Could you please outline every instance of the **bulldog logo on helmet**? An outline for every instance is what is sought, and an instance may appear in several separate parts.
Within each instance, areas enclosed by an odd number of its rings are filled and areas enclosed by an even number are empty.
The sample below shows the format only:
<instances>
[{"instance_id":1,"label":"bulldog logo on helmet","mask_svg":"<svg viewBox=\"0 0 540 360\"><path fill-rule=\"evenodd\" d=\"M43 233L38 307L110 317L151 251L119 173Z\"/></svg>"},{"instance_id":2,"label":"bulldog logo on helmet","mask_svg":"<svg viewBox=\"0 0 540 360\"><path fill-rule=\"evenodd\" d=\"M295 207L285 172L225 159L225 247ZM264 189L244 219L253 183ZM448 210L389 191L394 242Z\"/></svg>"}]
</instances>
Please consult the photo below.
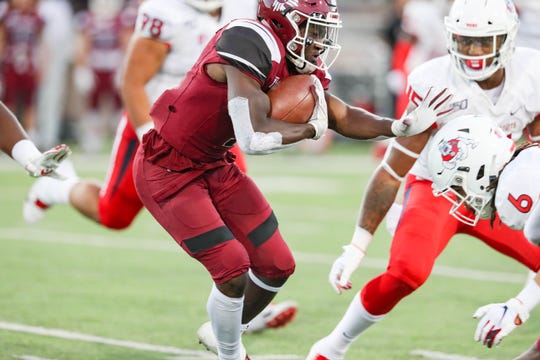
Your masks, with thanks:
<instances>
[{"instance_id":1,"label":"bulldog logo on helmet","mask_svg":"<svg viewBox=\"0 0 540 360\"><path fill-rule=\"evenodd\" d=\"M443 140L438 144L438 148L441 155L442 162L444 169L452 169L456 168L458 162L463 160L467 158L469 153L469 149L473 149L479 144L471 139L462 137L458 137L447 140Z\"/></svg>"}]
</instances>

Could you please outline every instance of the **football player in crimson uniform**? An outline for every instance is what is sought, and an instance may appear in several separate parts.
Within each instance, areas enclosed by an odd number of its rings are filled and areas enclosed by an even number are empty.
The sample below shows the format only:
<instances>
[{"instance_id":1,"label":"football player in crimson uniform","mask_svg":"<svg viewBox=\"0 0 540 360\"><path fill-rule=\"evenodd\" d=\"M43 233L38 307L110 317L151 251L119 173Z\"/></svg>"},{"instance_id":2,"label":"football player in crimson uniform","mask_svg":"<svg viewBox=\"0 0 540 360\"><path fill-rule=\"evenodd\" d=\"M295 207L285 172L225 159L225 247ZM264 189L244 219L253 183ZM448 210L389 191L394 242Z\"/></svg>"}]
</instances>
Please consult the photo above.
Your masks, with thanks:
<instances>
[{"instance_id":1,"label":"football player in crimson uniform","mask_svg":"<svg viewBox=\"0 0 540 360\"><path fill-rule=\"evenodd\" d=\"M435 131L459 116L467 114L482 114L493 118L509 137L515 142L525 134L535 140L540 139L540 90L540 74L537 70L540 52L532 49L514 47L514 41L519 21L512 1L502 0L472 1L456 0L445 20L449 55L433 59L415 68L408 78L409 105L412 110L431 86L448 87L454 95L449 114L436 122L436 127L416 136L397 139L389 147L380 165L375 171L365 192L358 219L351 243L344 247L344 253L333 263L328 280L338 293L351 288L351 275L359 267L374 233L392 204L402 181L405 181L403 208L393 238L387 270L367 283L354 297L347 311L332 332L312 346L309 359L342 360L354 340L364 331L383 318L405 297L411 294L427 280L437 257L456 233L470 234L496 250L516 260L534 272L540 270L540 248L527 241L522 231L514 230L503 224L491 227L489 219L479 219L475 214L465 211L459 219L450 214L451 206L444 198L435 198L431 190L431 179L426 166L426 145Z\"/></svg>"},{"instance_id":2,"label":"football player in crimson uniform","mask_svg":"<svg viewBox=\"0 0 540 360\"><path fill-rule=\"evenodd\" d=\"M43 59L42 48L42 36L44 24L44 20L37 12L37 0L9 0L5 11L0 18L0 48L2 85L3 91L2 100L13 112L21 106L21 113L19 117L26 132L35 140L37 136L37 126L35 118L36 94L40 79L41 63Z\"/></svg>"},{"instance_id":3,"label":"football player in crimson uniform","mask_svg":"<svg viewBox=\"0 0 540 360\"><path fill-rule=\"evenodd\" d=\"M524 230L525 237L535 245L540 245L540 209L538 205L540 193L540 148L537 143L526 143L514 152L515 145L494 122L491 118L485 116L469 115L452 120L437 133L428 147L427 166L433 181L433 194L437 197L443 197L452 204L452 213L460 219L464 208L482 218L494 220L493 226L498 226L495 217L495 213L503 223L516 230ZM480 319L473 338L489 348L499 345L503 338L529 318L529 312L540 303L540 275L529 281L518 295L504 303L495 303L482 306L473 314L474 318ZM538 359L540 355L537 342L530 350L517 359Z\"/></svg>"},{"instance_id":4,"label":"football player in crimson uniform","mask_svg":"<svg viewBox=\"0 0 540 360\"><path fill-rule=\"evenodd\" d=\"M23 208L24 219L29 223L35 223L44 216L45 210L56 204L69 204L80 213L107 228L120 230L128 227L143 207L133 183L132 168L135 151L139 143L139 138L154 125L149 116L150 105L166 89L178 85L218 26L218 18L221 1L174 0L174 4L169 0L146 0L139 9L136 24L135 34L132 38L126 60L126 66L122 83L122 93L125 111L119 123L108 173L104 185L92 180L78 179L71 164L65 164L61 170L62 174L68 177L65 181L48 178L35 182L29 192ZM285 325L292 320L296 312L297 306L292 300L270 304L253 323L250 332L256 332ZM242 172L246 171L244 155L234 146L235 162ZM227 16L234 16L235 9L228 9Z\"/></svg>"},{"instance_id":5,"label":"football player in crimson uniform","mask_svg":"<svg viewBox=\"0 0 540 360\"><path fill-rule=\"evenodd\" d=\"M241 339L242 324L247 324L272 300L294 270L295 262L290 250L280 233L277 220L268 202L252 180L235 166L229 150L237 141L243 152L250 154L269 154L303 140L320 138L329 127L346 136L358 139L411 135L424 131L435 121L438 113L446 110L445 106L451 96L445 89L433 89L419 108L400 120L386 119L346 104L326 91L330 78L326 71L333 62L340 48L336 41L341 24L334 0L259 0L258 21L244 19L234 20L216 33L179 87L166 90L153 105L151 111L154 127L144 135L134 162L135 185L142 201L149 211L187 253L201 263L211 275L214 283L207 301L207 308L217 343L219 359L245 360ZM312 117L307 124L293 124L266 117L270 109L268 90L282 79L295 74L312 74L313 89L317 99Z\"/></svg>"}]
</instances>

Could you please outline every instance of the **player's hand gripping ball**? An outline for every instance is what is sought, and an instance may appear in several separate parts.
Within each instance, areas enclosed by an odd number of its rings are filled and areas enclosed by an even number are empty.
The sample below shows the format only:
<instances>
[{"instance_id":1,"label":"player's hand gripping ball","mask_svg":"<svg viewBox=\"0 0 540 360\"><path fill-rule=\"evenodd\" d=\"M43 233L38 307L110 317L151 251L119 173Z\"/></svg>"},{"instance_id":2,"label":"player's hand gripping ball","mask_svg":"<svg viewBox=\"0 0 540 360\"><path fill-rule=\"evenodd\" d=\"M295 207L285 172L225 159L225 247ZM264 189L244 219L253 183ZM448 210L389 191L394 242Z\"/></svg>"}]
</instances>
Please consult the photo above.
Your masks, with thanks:
<instances>
[{"instance_id":1,"label":"player's hand gripping ball","mask_svg":"<svg viewBox=\"0 0 540 360\"><path fill-rule=\"evenodd\" d=\"M294 75L283 79L266 94L270 97L271 109L268 117L292 123L296 123L301 124L309 121L313 113L316 101L316 98L313 81L310 75Z\"/></svg>"}]
</instances>

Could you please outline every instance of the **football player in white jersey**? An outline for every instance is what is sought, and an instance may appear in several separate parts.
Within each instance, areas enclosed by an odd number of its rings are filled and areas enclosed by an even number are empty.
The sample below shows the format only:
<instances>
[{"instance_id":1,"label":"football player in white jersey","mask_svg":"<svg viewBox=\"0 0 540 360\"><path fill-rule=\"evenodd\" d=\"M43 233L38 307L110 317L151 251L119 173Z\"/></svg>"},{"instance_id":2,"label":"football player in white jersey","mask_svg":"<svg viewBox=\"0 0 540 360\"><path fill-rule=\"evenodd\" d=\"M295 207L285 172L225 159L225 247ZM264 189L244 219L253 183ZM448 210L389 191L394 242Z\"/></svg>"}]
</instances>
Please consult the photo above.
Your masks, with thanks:
<instances>
[{"instance_id":1,"label":"football player in white jersey","mask_svg":"<svg viewBox=\"0 0 540 360\"><path fill-rule=\"evenodd\" d=\"M456 233L464 233L476 237L494 249L516 260L536 273L540 268L540 248L528 242L522 231L514 230L503 224L492 229L489 220L480 219L472 212L466 210L460 220L449 214L452 206L443 198L434 197L431 188L431 179L426 167L427 145L435 132L457 117L468 114L482 114L492 118L514 142L524 135L533 140L540 140L540 74L537 67L540 57L540 51L524 48L515 48L514 41L520 22L511 0L455 0L445 22L449 54L429 61L417 67L408 77L409 111L425 96L429 87L448 87L454 95L449 114L437 121L435 126L423 133L409 138L400 138L392 141L381 163L374 173L365 192L352 240L333 264L329 276L332 287L339 293L352 288L351 275L360 265L375 232L393 202L401 183L405 181L403 209L393 237L387 271L371 280L355 295L342 319L329 335L316 342L311 349L308 360L342 360L353 341L364 331L383 318L404 298L412 293L427 280L438 256Z\"/></svg>"},{"instance_id":2,"label":"football player in white jersey","mask_svg":"<svg viewBox=\"0 0 540 360\"><path fill-rule=\"evenodd\" d=\"M434 195L444 197L452 203L452 212L459 220L463 205L482 218L490 218L494 220L497 213L501 222L514 229L522 230L529 241L536 245L540 245L540 207L538 203L540 199L540 148L538 143L525 143L514 152L514 145L495 124L489 117L469 115L454 120L437 132L428 151L428 169L433 182L432 186ZM503 338L528 319L530 311L540 303L540 275L528 282L518 294L504 303L494 303L479 307L472 317L479 320L474 336L475 340L490 348L499 345ZM525 360L540 359L539 341L536 341L534 345L516 359ZM493 226L498 226L494 221Z\"/></svg>"}]
</instances>

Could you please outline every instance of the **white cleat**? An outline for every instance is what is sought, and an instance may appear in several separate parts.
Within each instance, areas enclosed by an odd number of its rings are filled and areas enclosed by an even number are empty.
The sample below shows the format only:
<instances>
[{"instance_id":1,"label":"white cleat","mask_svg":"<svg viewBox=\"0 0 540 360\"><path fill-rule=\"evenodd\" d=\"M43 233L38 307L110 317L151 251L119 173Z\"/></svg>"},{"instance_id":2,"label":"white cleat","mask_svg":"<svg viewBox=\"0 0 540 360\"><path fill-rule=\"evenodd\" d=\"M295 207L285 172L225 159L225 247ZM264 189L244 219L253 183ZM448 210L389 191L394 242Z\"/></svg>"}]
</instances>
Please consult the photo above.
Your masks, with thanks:
<instances>
[{"instance_id":1,"label":"white cleat","mask_svg":"<svg viewBox=\"0 0 540 360\"><path fill-rule=\"evenodd\" d=\"M38 222L45 216L45 211L51 206L42 200L39 195L40 194L47 191L48 183L53 180L46 177L41 177L36 180L30 189L23 204L23 217L25 222L29 224L34 224Z\"/></svg>"},{"instance_id":2,"label":"white cleat","mask_svg":"<svg viewBox=\"0 0 540 360\"><path fill-rule=\"evenodd\" d=\"M255 333L263 331L270 328L277 328L282 327L291 322L294 318L298 309L298 304L293 301L285 301L278 303L271 303L259 314L251 321L247 330L246 333Z\"/></svg>"},{"instance_id":3,"label":"white cleat","mask_svg":"<svg viewBox=\"0 0 540 360\"><path fill-rule=\"evenodd\" d=\"M203 323L197 331L197 336L200 344L204 346L207 350L217 355L218 354L217 345L217 341L213 332L213 329L210 321ZM241 353L240 359L250 360L249 356L246 354L246 350L243 344L241 344L240 355Z\"/></svg>"},{"instance_id":4,"label":"white cleat","mask_svg":"<svg viewBox=\"0 0 540 360\"><path fill-rule=\"evenodd\" d=\"M311 348L306 360L344 360L344 354L339 353L339 354L334 351L331 351L329 347L325 345L327 338L323 338L315 343Z\"/></svg>"},{"instance_id":5,"label":"white cleat","mask_svg":"<svg viewBox=\"0 0 540 360\"><path fill-rule=\"evenodd\" d=\"M69 190L73 185L79 181L72 163L69 159L65 159L58 167L56 171L59 175L66 178L62 180L47 176L37 178L28 192L25 200L23 204L23 217L26 223L30 224L34 224L40 221L45 215L45 211L55 204L68 204Z\"/></svg>"}]
</instances>

